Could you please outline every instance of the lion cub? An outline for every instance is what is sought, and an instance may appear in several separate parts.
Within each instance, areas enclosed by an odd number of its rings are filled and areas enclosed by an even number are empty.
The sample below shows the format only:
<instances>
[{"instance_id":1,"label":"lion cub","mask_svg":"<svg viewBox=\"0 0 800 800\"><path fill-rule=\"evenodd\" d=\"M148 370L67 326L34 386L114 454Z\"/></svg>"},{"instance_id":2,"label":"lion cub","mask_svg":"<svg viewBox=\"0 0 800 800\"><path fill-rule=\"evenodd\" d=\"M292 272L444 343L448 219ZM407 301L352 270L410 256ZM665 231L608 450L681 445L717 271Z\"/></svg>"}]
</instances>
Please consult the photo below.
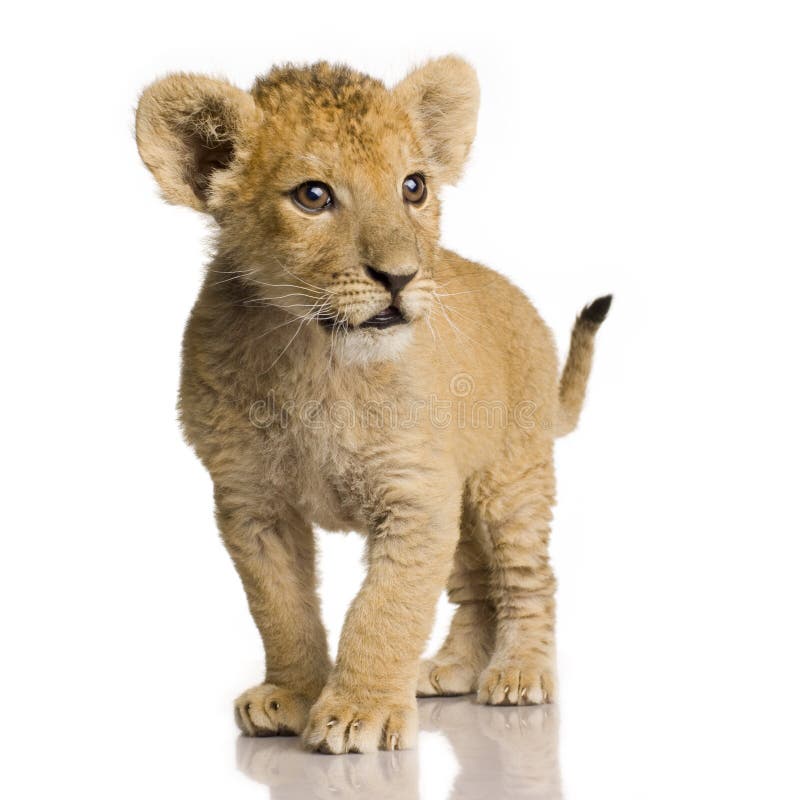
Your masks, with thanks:
<instances>
[{"instance_id":1,"label":"lion cub","mask_svg":"<svg viewBox=\"0 0 800 800\"><path fill-rule=\"evenodd\" d=\"M187 74L173 74L145 89L136 114L139 153L168 200L208 213L217 223L216 251L185 332L180 410L184 433L213 478L219 531L241 577L266 653L266 679L235 701L236 721L246 735L302 734L307 747L332 754L412 747L417 729L416 695L476 694L487 704L545 704L554 696L554 582L547 551L554 491L553 439L575 427L585 392L595 335L612 298L597 299L578 316L562 378L551 333L523 294L497 273L445 250L439 244L440 188L458 179L475 134L479 92L474 70L453 56L428 62L392 88L338 64L276 67L245 92L222 80ZM313 525L366 534L368 575L348 612L335 665L330 660L316 592ZM443 586L457 608L447 640L434 660L418 664Z\"/></svg>"}]
</instances>

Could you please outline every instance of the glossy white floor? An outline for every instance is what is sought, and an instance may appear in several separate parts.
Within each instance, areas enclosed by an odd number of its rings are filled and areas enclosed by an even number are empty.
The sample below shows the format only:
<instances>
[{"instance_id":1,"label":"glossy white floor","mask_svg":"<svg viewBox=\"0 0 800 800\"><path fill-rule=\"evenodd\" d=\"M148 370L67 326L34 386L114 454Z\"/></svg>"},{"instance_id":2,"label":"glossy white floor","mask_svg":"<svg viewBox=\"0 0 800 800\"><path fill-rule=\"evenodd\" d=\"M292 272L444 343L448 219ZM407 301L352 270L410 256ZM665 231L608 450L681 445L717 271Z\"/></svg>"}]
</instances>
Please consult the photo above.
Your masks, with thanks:
<instances>
[{"instance_id":1,"label":"glossy white floor","mask_svg":"<svg viewBox=\"0 0 800 800\"><path fill-rule=\"evenodd\" d=\"M272 800L299 800L307 798L355 797L409 800L426 797L446 797L455 800L520 800L525 797L552 800L562 797L558 736L559 730L558 713L556 707L484 708L465 698L428 698L420 701L420 742L418 750L338 758L311 757L301 751L296 740L239 739L237 743L237 766L249 778L270 788Z\"/></svg>"}]
</instances>

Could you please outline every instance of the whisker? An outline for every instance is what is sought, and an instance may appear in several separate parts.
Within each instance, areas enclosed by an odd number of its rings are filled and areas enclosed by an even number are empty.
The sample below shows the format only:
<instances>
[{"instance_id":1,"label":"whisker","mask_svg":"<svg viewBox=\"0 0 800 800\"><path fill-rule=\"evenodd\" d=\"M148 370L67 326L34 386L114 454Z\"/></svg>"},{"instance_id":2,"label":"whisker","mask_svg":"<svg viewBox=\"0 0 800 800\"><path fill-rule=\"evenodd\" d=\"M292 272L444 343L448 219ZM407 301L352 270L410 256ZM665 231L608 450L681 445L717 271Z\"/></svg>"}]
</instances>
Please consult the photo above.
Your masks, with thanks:
<instances>
[{"instance_id":1,"label":"whisker","mask_svg":"<svg viewBox=\"0 0 800 800\"><path fill-rule=\"evenodd\" d=\"M443 297L452 297L462 295L471 294L476 292L483 291L484 287L477 288L479 289L466 290L448 293L437 292L438 296Z\"/></svg>"},{"instance_id":2,"label":"whisker","mask_svg":"<svg viewBox=\"0 0 800 800\"><path fill-rule=\"evenodd\" d=\"M254 270L246 271L235 270L230 272L234 273L228 277L215 282L210 285L215 286L234 280L238 278L245 277L254 272Z\"/></svg>"},{"instance_id":3,"label":"whisker","mask_svg":"<svg viewBox=\"0 0 800 800\"><path fill-rule=\"evenodd\" d=\"M241 302L244 305L252 306L267 305L280 305L275 301L291 298L297 298L300 300L306 300L316 302L324 298L318 298L297 292L272 297L264 296L251 297Z\"/></svg>"},{"instance_id":4,"label":"whisker","mask_svg":"<svg viewBox=\"0 0 800 800\"><path fill-rule=\"evenodd\" d=\"M471 289L443 293L434 289L434 294L437 294L441 297L447 297L473 293L482 291L489 286L500 280L502 276L496 275L481 286ZM456 279L454 278L444 283L440 283L434 282L437 287L446 287Z\"/></svg>"},{"instance_id":5,"label":"whisker","mask_svg":"<svg viewBox=\"0 0 800 800\"><path fill-rule=\"evenodd\" d=\"M218 274L242 274L243 271L239 268L240 269L228 270L220 270L209 267L205 271ZM247 272L253 272L256 270L254 269L244 271Z\"/></svg>"},{"instance_id":6,"label":"whisker","mask_svg":"<svg viewBox=\"0 0 800 800\"><path fill-rule=\"evenodd\" d=\"M446 343L446 339L443 335L440 339L440 342L451 362L457 363L457 360L453 356L452 352ZM433 305L430 310L432 315L437 319L440 317L450 324L445 315Z\"/></svg>"},{"instance_id":7,"label":"whisker","mask_svg":"<svg viewBox=\"0 0 800 800\"><path fill-rule=\"evenodd\" d=\"M307 293L311 296L316 296L323 295L328 293L322 290L312 290L307 287L301 285L287 284L273 284L260 281L256 281L257 284L267 288L276 289L281 289L285 288L296 289L305 293Z\"/></svg>"},{"instance_id":8,"label":"whisker","mask_svg":"<svg viewBox=\"0 0 800 800\"><path fill-rule=\"evenodd\" d=\"M249 278L249 282L271 289L280 289L285 288L296 289L308 294L311 296L321 296L330 294L326 291L321 289L311 289L302 285L290 284L274 284Z\"/></svg>"},{"instance_id":9,"label":"whisker","mask_svg":"<svg viewBox=\"0 0 800 800\"><path fill-rule=\"evenodd\" d=\"M279 329L296 322L303 322L308 321L316 317L323 318L327 317L329 312L326 311L326 306L329 308L327 301L323 301L318 305L319 312L315 314L316 304L312 305L308 312L299 316L293 316L288 320L267 330L255 337L255 341ZM279 305L274 307L281 308Z\"/></svg>"},{"instance_id":10,"label":"whisker","mask_svg":"<svg viewBox=\"0 0 800 800\"><path fill-rule=\"evenodd\" d=\"M468 315L461 310L451 305L447 306L447 311L452 314L455 314L469 324L477 328L482 333L490 333L491 329L489 325L483 324L480 320L476 320L475 317Z\"/></svg>"},{"instance_id":11,"label":"whisker","mask_svg":"<svg viewBox=\"0 0 800 800\"><path fill-rule=\"evenodd\" d=\"M267 373L275 366L297 337L303 328L314 316L310 313L304 317L300 318L300 323L297 330L277 357L262 375Z\"/></svg>"},{"instance_id":12,"label":"whisker","mask_svg":"<svg viewBox=\"0 0 800 800\"><path fill-rule=\"evenodd\" d=\"M290 270L276 257L272 256L273 258L285 272L297 280L313 289L324 291L323 287L318 286L307 280L297 275Z\"/></svg>"},{"instance_id":13,"label":"whisker","mask_svg":"<svg viewBox=\"0 0 800 800\"><path fill-rule=\"evenodd\" d=\"M465 333L457 326L449 315L448 310L436 292L433 292L433 296L437 299L446 320L456 334L461 337L466 339L475 344L485 348L485 345L482 344L473 339ZM452 311L455 309L449 309Z\"/></svg>"},{"instance_id":14,"label":"whisker","mask_svg":"<svg viewBox=\"0 0 800 800\"><path fill-rule=\"evenodd\" d=\"M318 300L313 303L293 303L285 305L273 304L277 308L285 309L296 308L316 308L319 302Z\"/></svg>"}]
</instances>

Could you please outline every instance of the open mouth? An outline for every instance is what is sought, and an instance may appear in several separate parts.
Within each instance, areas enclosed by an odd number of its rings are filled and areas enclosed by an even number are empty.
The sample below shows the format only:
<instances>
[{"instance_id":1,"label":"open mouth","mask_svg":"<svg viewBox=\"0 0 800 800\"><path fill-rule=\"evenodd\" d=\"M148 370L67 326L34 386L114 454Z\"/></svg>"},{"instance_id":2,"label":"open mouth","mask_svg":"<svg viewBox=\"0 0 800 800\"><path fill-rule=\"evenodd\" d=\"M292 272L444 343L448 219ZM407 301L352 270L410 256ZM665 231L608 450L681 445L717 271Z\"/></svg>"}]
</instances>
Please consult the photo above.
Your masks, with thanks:
<instances>
[{"instance_id":1,"label":"open mouth","mask_svg":"<svg viewBox=\"0 0 800 800\"><path fill-rule=\"evenodd\" d=\"M372 317L363 322L359 327L364 328L376 328L381 329L390 327L399 324L407 323L407 320L400 311L394 305L390 305Z\"/></svg>"},{"instance_id":2,"label":"open mouth","mask_svg":"<svg viewBox=\"0 0 800 800\"><path fill-rule=\"evenodd\" d=\"M328 330L332 330L336 328L341 329L369 328L374 329L383 329L391 327L395 325L408 323L407 319L397 307L391 305L368 319L359 325L354 327L345 322L336 322L329 318L318 318L319 323Z\"/></svg>"}]
</instances>

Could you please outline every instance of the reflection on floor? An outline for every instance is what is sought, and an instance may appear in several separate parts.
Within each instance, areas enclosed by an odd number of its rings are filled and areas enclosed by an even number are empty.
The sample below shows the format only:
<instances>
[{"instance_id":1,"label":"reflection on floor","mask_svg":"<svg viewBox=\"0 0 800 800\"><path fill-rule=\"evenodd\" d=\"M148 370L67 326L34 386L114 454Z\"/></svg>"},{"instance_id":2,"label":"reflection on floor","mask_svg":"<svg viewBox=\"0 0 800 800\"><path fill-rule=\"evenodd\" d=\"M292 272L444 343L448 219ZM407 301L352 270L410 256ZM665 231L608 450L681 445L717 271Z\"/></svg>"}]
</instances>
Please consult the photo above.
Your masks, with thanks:
<instances>
[{"instance_id":1,"label":"reflection on floor","mask_svg":"<svg viewBox=\"0 0 800 800\"><path fill-rule=\"evenodd\" d=\"M423 699L419 701L420 731L441 732L446 737L458 762L459 770L449 794L449 800L515 800L519 799L554 800L561 798L561 782L558 755L558 719L556 706L490 707L476 705L472 697ZM419 750L365 755L327 756L303 752L297 737L257 739L241 737L237 742L237 760L239 768L252 779L269 787L272 800L295 800L299 798L368 797L386 800L416 800L419 796ZM421 737L419 747L425 749L425 738Z\"/></svg>"}]
</instances>

